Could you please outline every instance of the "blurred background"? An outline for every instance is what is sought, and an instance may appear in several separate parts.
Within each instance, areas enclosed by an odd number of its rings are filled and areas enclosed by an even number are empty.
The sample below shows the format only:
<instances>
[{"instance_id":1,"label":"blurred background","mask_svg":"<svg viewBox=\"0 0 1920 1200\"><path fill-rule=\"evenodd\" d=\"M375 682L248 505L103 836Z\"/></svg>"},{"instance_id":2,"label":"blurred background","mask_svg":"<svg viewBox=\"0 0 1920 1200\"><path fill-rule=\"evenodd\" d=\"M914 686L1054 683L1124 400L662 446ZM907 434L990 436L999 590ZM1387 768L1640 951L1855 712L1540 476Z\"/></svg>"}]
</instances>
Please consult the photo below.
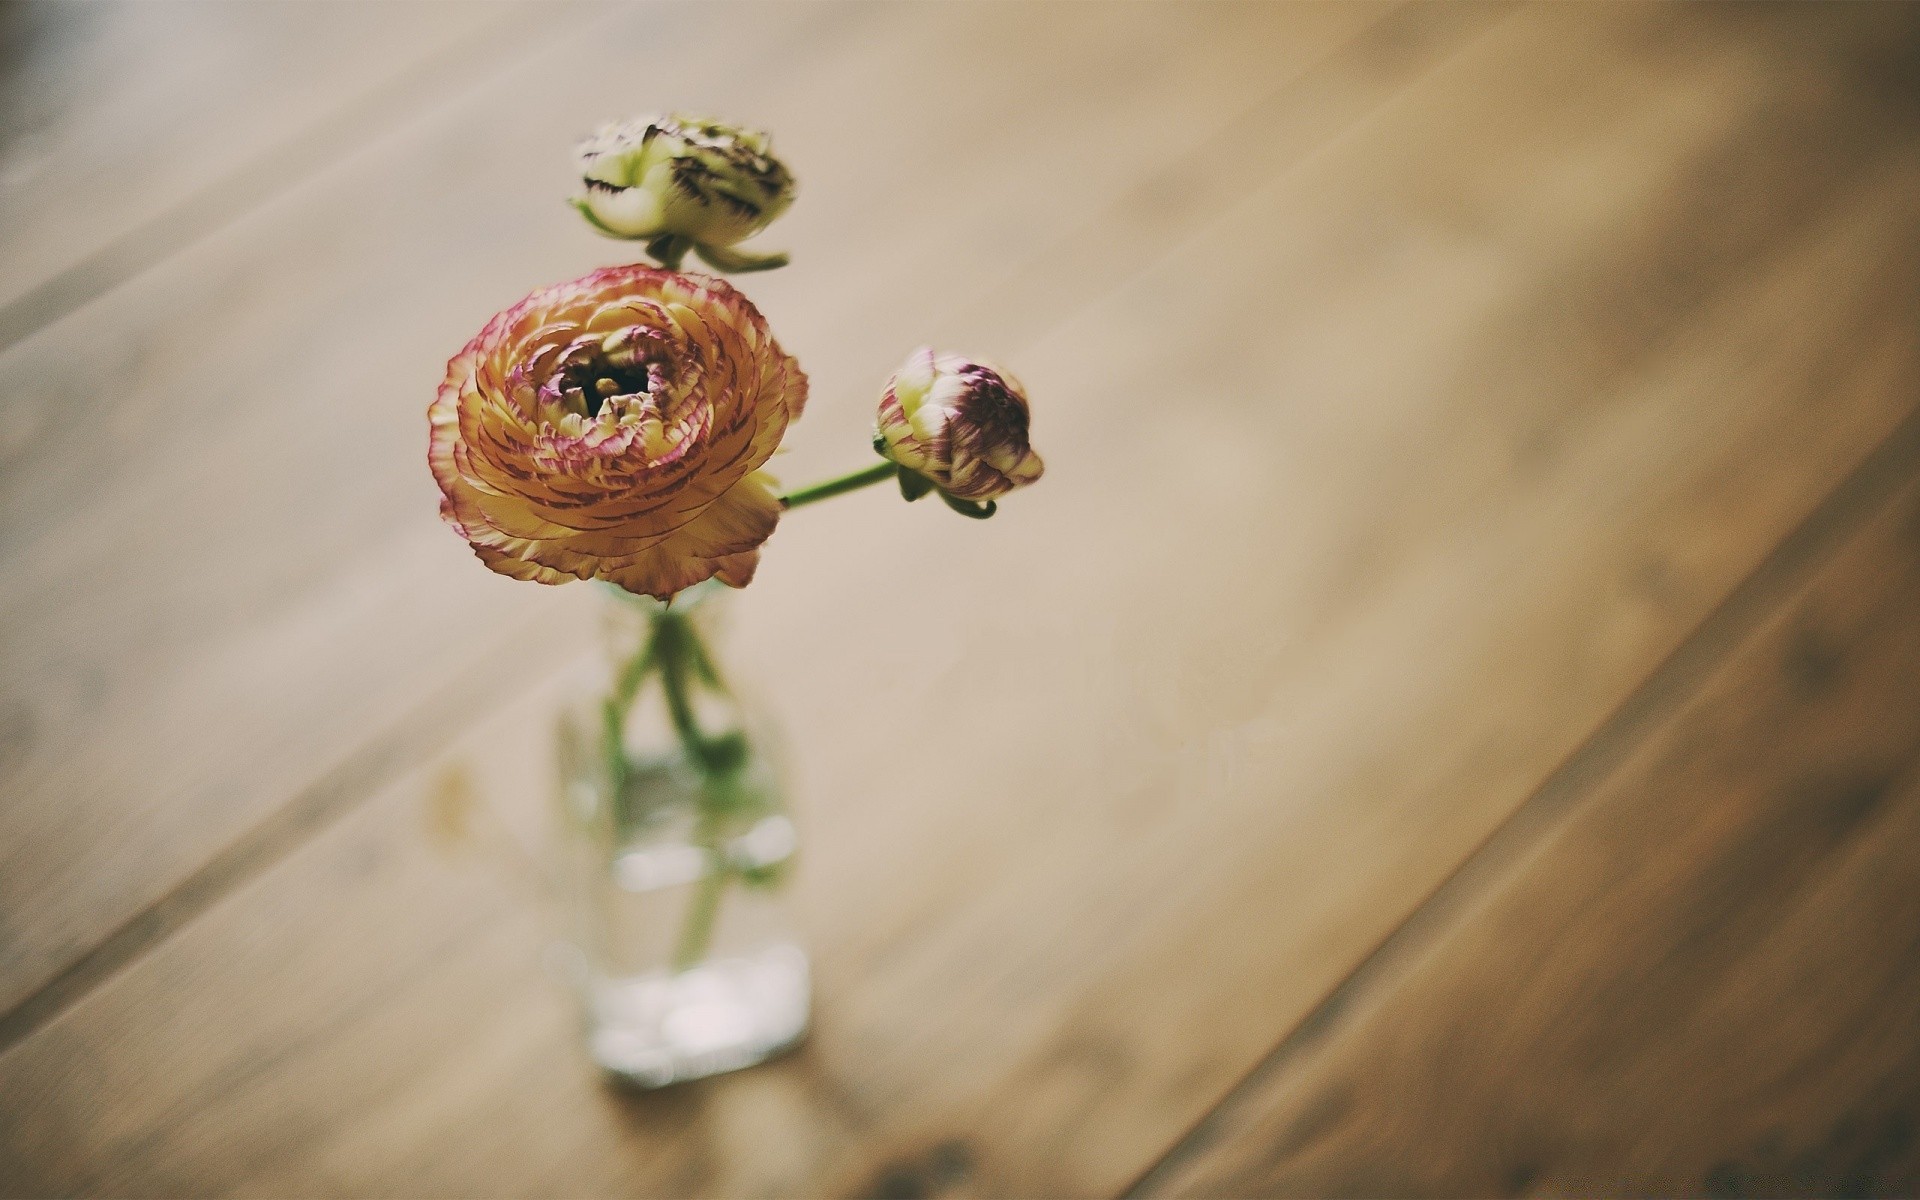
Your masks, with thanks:
<instances>
[{"instance_id":1,"label":"blurred background","mask_svg":"<svg viewBox=\"0 0 1920 1200\"><path fill-rule=\"evenodd\" d=\"M1920 10L1910 5L154 3L0 6L0 1193L158 1195L1913 1194L1920 1177ZM814 1035L775 1064L651 1095L608 1088L585 1059L571 997L552 975L544 867L557 689L595 647L593 596L494 577L438 519L423 416L446 361L495 312L537 286L638 256L569 212L572 144L605 118L683 108L765 128L801 183L795 208L755 244L791 251L792 266L740 282L811 376L813 401L774 468L790 484L863 464L880 383L920 343L1004 361L1027 382L1048 477L981 525L873 489L787 518L733 609L726 655L783 724L804 856L793 894L817 972Z\"/></svg>"}]
</instances>

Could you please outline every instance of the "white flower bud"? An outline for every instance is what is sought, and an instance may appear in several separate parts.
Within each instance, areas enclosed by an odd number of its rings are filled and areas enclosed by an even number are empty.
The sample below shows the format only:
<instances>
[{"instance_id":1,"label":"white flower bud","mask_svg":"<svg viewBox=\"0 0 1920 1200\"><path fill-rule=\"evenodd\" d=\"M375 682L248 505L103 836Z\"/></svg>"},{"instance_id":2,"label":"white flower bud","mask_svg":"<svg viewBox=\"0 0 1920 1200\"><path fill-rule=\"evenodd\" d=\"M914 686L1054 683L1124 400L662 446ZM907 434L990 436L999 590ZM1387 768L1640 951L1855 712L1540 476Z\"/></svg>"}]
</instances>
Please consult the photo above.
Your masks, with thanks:
<instances>
[{"instance_id":1,"label":"white flower bud","mask_svg":"<svg viewBox=\"0 0 1920 1200\"><path fill-rule=\"evenodd\" d=\"M593 226L610 236L638 240L680 239L720 269L745 270L780 265L785 256L749 256L729 249L763 229L791 205L796 190L790 171L772 155L768 135L685 114L668 114L606 124L578 147L584 190L571 202Z\"/></svg>"}]
</instances>

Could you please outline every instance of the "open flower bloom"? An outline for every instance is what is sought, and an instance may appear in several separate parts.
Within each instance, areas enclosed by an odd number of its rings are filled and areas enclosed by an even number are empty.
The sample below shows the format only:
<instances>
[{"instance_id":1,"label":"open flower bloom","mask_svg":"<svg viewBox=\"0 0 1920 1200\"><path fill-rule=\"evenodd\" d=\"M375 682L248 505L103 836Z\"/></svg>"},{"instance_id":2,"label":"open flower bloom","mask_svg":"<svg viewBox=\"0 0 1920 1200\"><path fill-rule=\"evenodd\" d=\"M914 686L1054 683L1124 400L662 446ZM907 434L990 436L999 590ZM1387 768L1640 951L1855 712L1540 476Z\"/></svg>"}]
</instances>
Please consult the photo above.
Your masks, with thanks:
<instances>
[{"instance_id":1,"label":"open flower bloom","mask_svg":"<svg viewBox=\"0 0 1920 1200\"><path fill-rule=\"evenodd\" d=\"M1045 464L1029 445L1029 406L1023 388L1012 375L991 365L923 348L916 350L886 384L878 409L875 446L886 458L924 477L950 496L967 501L986 501L1041 478Z\"/></svg>"},{"instance_id":2,"label":"open flower bloom","mask_svg":"<svg viewBox=\"0 0 1920 1200\"><path fill-rule=\"evenodd\" d=\"M765 134L686 114L652 115L604 125L577 149L584 190L572 203L600 231L627 239L684 238L709 258L731 259L726 250L766 227L792 204L795 188L791 173L771 152L770 140Z\"/></svg>"},{"instance_id":3,"label":"open flower bloom","mask_svg":"<svg viewBox=\"0 0 1920 1200\"><path fill-rule=\"evenodd\" d=\"M637 265L606 268L535 292L494 318L452 361L430 410L430 466L443 495L441 514L497 573L545 583L597 577L661 600L712 576L736 588L749 582L781 510L768 480L758 473L806 402L807 380L796 362L780 349L750 301L720 280Z\"/></svg>"}]
</instances>

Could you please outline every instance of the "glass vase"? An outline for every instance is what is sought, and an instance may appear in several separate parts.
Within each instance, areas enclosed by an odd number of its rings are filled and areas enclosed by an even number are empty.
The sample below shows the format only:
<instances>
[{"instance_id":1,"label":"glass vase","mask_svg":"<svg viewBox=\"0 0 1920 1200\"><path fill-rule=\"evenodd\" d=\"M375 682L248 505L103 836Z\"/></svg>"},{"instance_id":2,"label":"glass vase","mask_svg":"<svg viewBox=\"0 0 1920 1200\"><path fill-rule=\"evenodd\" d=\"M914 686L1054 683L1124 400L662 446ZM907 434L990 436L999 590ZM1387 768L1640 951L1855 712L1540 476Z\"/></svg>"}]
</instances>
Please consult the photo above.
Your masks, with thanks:
<instances>
[{"instance_id":1,"label":"glass vase","mask_svg":"<svg viewBox=\"0 0 1920 1200\"><path fill-rule=\"evenodd\" d=\"M600 1067L639 1086L656 1087L753 1065L798 1042L809 1020L809 963L790 923L782 887L797 849L796 829L786 812L769 729L740 698L710 649L727 588L701 584L665 604L607 587L603 608L607 661L563 712L559 734L564 888L589 1051Z\"/></svg>"}]
</instances>

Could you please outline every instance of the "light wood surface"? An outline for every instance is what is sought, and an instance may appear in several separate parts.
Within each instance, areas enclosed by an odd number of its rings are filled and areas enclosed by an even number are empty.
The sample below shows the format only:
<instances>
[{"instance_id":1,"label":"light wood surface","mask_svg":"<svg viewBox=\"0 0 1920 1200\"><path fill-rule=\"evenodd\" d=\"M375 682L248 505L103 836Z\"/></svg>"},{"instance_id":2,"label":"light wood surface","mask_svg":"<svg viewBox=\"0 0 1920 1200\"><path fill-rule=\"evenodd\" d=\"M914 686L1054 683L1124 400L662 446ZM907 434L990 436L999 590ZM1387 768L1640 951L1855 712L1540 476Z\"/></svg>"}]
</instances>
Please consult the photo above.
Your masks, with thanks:
<instances>
[{"instance_id":1,"label":"light wood surface","mask_svg":"<svg viewBox=\"0 0 1920 1200\"><path fill-rule=\"evenodd\" d=\"M1865 525L1821 538L1819 558L1729 651L1695 675L1693 692L1642 736L1607 777L1548 826L1503 843L1442 923L1386 953L1364 988L1271 1062L1215 1116L1191 1162L1171 1164L1146 1194L1226 1195L1431 1194L1900 1195L1920 1177L1920 1149L1912 1135L1920 1078L1920 720L1920 438L1909 437L1896 465L1900 493L1837 516Z\"/></svg>"},{"instance_id":2,"label":"light wood surface","mask_svg":"<svg viewBox=\"0 0 1920 1200\"><path fill-rule=\"evenodd\" d=\"M0 345L7 345L105 290L432 104L476 60L495 60L508 41L538 35L530 7L489 0L452 4L409 2L371 5L351 20L324 4L249 4L233 0L174 0L159 4L9 4L0 8L0 36L10 68L0 80L0 229Z\"/></svg>"},{"instance_id":3,"label":"light wood surface","mask_svg":"<svg viewBox=\"0 0 1920 1200\"><path fill-rule=\"evenodd\" d=\"M613 63L633 45L658 45L673 69L655 86L711 108L755 114L789 93L812 118L784 122L781 145L810 169L809 200L780 231L818 262L810 288L769 275L753 292L813 374L823 416L791 439L793 475L834 469L863 448L873 382L1021 257L978 252L995 225L1032 239L1031 224L1072 232L1130 182L1135 154L1182 151L1188 138L1228 120L1275 66L1245 35L1189 42L1190 27L1250 22L1263 45L1288 30L1297 71L1370 19L1364 7L1315 9L1304 26L1270 10L1116 9L1093 25L1066 13L964 7L892 14L798 7L674 7L613 12L428 120L410 137L386 139L0 357L17 386L9 405L27 432L0 483L0 598L18 631L0 647L17 734L0 833L0 897L17 928L0 960L0 1002L14 1003L290 800L418 756L490 679L509 695L541 660L591 639L567 611L580 598L475 573L469 554L438 522L431 479L419 473L423 405L450 354L491 314L539 281L576 274L619 252L566 212L568 138L630 101ZM1031 67L1074 46L1097 62L1154 65L1179 107L1118 78L1061 108L1054 142L1034 142L984 175L968 165L995 123L1059 82ZM834 221L876 224L901 176L948 198L947 218L910 229L890 214L900 252L887 257ZM711 79L696 48L726 32L742 60L776 63L788 42L823 47L758 79ZM944 124L900 113L866 115L867 89L913 82ZM530 107L545 78L580 54L600 54L597 92L559 91ZM75 389L103 376L129 382L98 395L108 434L65 420ZM1033 54L981 78L973 61L1023 42ZM195 336L163 340L154 312L171 309ZM864 132L853 158L832 152L859 115ZM985 113L969 99L981 83L1005 94ZM96 822L118 827L112 839L63 834ZM498 179L499 160L530 164Z\"/></svg>"},{"instance_id":4,"label":"light wood surface","mask_svg":"<svg viewBox=\"0 0 1920 1200\"><path fill-rule=\"evenodd\" d=\"M1909 92L1920 12L1908 7L1206 5L512 7L428 17L322 5L168 26L197 54L286 59L146 118L181 145L151 205L81 222L29 188L5 199L45 224L0 237L23 289L68 288L7 346L0 536L0 1194L1038 1194L1153 1193L1837 1190L1913 1110L1896 1068L1911 1059L1911 782L1887 765L1885 800L1845 831L1798 778L1910 736L1916 607L1908 477L1920 380L1920 114ZM878 380L923 340L1003 359L1029 383L1048 478L978 526L871 492L792 515L734 610L729 655L785 723L807 856L794 893L817 962L817 1030L800 1052L756 1070L647 1097L608 1090L583 1061L569 998L542 965L553 929L541 875L555 698L590 650L593 597L490 577L435 519L421 416L445 355L527 288L621 257L563 209L568 140L602 116L669 103L767 124L802 178L802 201L768 236L795 265L742 281L815 385L778 472L795 482L858 461ZM1805 629L1844 684L1789 688L1769 647ZM76 46L139 45L147 12L101 10ZM1501 997L1541 958L1560 963L1509 1022ZM1913 1158L1872 1158L1875 1186L1913 1187ZM1815 1060L1786 1076L1740 1060L1771 1048ZM189 200L236 177L255 181L227 208ZM450 805L477 814L465 840L435 830ZM55 181L97 169L77 148ZM365 36L379 53L329 68Z\"/></svg>"}]
</instances>

